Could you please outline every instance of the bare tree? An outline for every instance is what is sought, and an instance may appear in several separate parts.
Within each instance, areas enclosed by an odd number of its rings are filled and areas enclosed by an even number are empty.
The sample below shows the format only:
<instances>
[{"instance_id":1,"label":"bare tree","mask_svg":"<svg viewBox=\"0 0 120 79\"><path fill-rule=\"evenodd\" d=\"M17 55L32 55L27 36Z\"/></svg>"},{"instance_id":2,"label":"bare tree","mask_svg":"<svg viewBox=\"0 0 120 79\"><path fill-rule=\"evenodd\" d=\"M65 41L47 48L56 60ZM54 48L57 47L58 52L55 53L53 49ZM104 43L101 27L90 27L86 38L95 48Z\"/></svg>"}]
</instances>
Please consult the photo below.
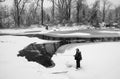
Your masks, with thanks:
<instances>
[{"instance_id":1,"label":"bare tree","mask_svg":"<svg viewBox=\"0 0 120 79\"><path fill-rule=\"evenodd\" d=\"M35 11L36 13L36 11L39 6L39 1L41 0L37 0Z\"/></svg>"},{"instance_id":2,"label":"bare tree","mask_svg":"<svg viewBox=\"0 0 120 79\"><path fill-rule=\"evenodd\" d=\"M77 23L81 22L80 21L80 11L82 8L82 4L83 0L77 0L76 5L76 12L77 10L76 17Z\"/></svg>"},{"instance_id":3,"label":"bare tree","mask_svg":"<svg viewBox=\"0 0 120 79\"><path fill-rule=\"evenodd\" d=\"M52 13L51 11L52 15L52 20L54 23L55 17L55 0L51 0L52 4Z\"/></svg>"},{"instance_id":4,"label":"bare tree","mask_svg":"<svg viewBox=\"0 0 120 79\"><path fill-rule=\"evenodd\" d=\"M39 24L41 19L39 11L40 11L39 7L40 9L40 0L35 0L29 4L29 8L28 9L26 17L27 15L27 24L28 26L32 24Z\"/></svg>"},{"instance_id":5,"label":"bare tree","mask_svg":"<svg viewBox=\"0 0 120 79\"><path fill-rule=\"evenodd\" d=\"M119 6L115 8L115 21L118 22L119 21L120 23L120 6Z\"/></svg>"},{"instance_id":6,"label":"bare tree","mask_svg":"<svg viewBox=\"0 0 120 79\"><path fill-rule=\"evenodd\" d=\"M57 6L58 12L58 18L60 22L66 21L70 21L71 13L71 4L72 0L58 0Z\"/></svg>"},{"instance_id":7,"label":"bare tree","mask_svg":"<svg viewBox=\"0 0 120 79\"><path fill-rule=\"evenodd\" d=\"M70 20L71 14L71 4L72 0L68 0L67 7L68 5L68 20Z\"/></svg>"},{"instance_id":8,"label":"bare tree","mask_svg":"<svg viewBox=\"0 0 120 79\"><path fill-rule=\"evenodd\" d=\"M44 14L43 11L44 13L43 6L44 0L41 0L41 25L44 25L43 20L44 22Z\"/></svg>"},{"instance_id":9,"label":"bare tree","mask_svg":"<svg viewBox=\"0 0 120 79\"><path fill-rule=\"evenodd\" d=\"M30 0L14 0L14 4L15 16L14 14L15 21L15 25L18 27L20 27L20 21L21 15L25 7L25 4Z\"/></svg>"},{"instance_id":10,"label":"bare tree","mask_svg":"<svg viewBox=\"0 0 120 79\"><path fill-rule=\"evenodd\" d=\"M103 15L102 18L102 22L105 22L107 10L109 9L111 5L109 1L107 0L103 0L103 4L102 15Z\"/></svg>"},{"instance_id":11,"label":"bare tree","mask_svg":"<svg viewBox=\"0 0 120 79\"><path fill-rule=\"evenodd\" d=\"M118 23L119 26L120 24L120 6L119 6L115 8L115 12L113 13L115 13L115 17L114 22Z\"/></svg>"},{"instance_id":12,"label":"bare tree","mask_svg":"<svg viewBox=\"0 0 120 79\"><path fill-rule=\"evenodd\" d=\"M87 4L86 0L77 0L76 3L76 22L79 23L79 22L84 23L88 21L87 19L88 17L87 18L89 11L88 13L89 9L89 8Z\"/></svg>"},{"instance_id":13,"label":"bare tree","mask_svg":"<svg viewBox=\"0 0 120 79\"><path fill-rule=\"evenodd\" d=\"M44 9L43 5L44 1L45 0L35 0L29 5L28 16L29 14L28 18L29 20L28 21L28 25L33 24L39 24L44 25L44 23L50 20L50 17L49 16Z\"/></svg>"},{"instance_id":14,"label":"bare tree","mask_svg":"<svg viewBox=\"0 0 120 79\"><path fill-rule=\"evenodd\" d=\"M113 22L114 18L112 9L111 11L110 9L106 19L108 23L109 23Z\"/></svg>"},{"instance_id":15,"label":"bare tree","mask_svg":"<svg viewBox=\"0 0 120 79\"><path fill-rule=\"evenodd\" d=\"M89 21L92 25L98 26L99 21L100 17L99 19L100 6L100 0L96 0L94 4L93 5L92 10L91 8L91 13Z\"/></svg>"}]
</instances>

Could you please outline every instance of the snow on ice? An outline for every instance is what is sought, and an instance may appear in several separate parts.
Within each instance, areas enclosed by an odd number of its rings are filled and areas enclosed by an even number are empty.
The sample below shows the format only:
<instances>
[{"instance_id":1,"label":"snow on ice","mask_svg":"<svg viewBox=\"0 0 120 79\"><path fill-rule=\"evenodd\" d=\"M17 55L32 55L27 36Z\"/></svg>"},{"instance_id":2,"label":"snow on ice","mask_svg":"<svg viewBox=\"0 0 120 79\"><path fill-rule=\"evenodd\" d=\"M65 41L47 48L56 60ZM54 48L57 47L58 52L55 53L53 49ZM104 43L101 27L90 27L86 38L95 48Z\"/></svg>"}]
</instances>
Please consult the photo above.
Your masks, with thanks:
<instances>
[{"instance_id":1,"label":"snow on ice","mask_svg":"<svg viewBox=\"0 0 120 79\"><path fill-rule=\"evenodd\" d=\"M34 62L28 62L25 58L19 57L17 57L18 51L33 42L40 41L41 43L45 41L43 41L36 38L31 38L20 36L22 37L12 36L0 36L0 79L120 79L120 74L119 76L120 70L120 42L110 42L100 43L76 44L69 44L65 46L63 50L66 50L63 52L59 53L59 52L52 57L54 58L52 58L56 65L55 67L51 68L46 68L41 65ZM78 48L80 49L82 53L83 59L81 63L82 68L80 70L76 70L75 67L75 61L73 56L75 53L75 49ZM54 73L57 72L59 73Z\"/></svg>"},{"instance_id":2,"label":"snow on ice","mask_svg":"<svg viewBox=\"0 0 120 79\"><path fill-rule=\"evenodd\" d=\"M71 33L67 34L55 34L57 35L61 36L59 35L69 36L73 35L77 36L84 35L82 36L87 35L91 35L88 33Z\"/></svg>"}]
</instances>

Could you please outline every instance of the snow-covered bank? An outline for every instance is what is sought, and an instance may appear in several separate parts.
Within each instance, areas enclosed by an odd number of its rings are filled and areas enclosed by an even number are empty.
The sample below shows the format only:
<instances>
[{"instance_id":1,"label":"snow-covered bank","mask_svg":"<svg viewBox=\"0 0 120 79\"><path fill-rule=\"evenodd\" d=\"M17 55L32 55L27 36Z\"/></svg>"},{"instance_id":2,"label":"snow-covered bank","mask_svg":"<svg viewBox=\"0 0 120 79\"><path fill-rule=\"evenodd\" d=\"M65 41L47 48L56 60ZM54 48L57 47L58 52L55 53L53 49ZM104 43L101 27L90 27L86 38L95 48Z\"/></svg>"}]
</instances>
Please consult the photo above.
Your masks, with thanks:
<instances>
[{"instance_id":1,"label":"snow-covered bank","mask_svg":"<svg viewBox=\"0 0 120 79\"><path fill-rule=\"evenodd\" d=\"M56 64L57 65L53 68L46 68L41 65L34 62L28 62L25 58L21 57L17 57L18 51L22 49L29 44L33 42L38 41L42 43L46 41L40 40L36 39L38 38L33 38L12 36L0 36L0 74L0 79L119 79L120 77L119 72L120 74L120 42L101 43L81 45L81 44L72 44L67 45L64 47L65 51L57 54L53 56L53 60ZM80 49L82 53L83 59L81 63L82 69L75 71L75 61L73 56L75 53L75 49L78 48ZM55 73L58 72L59 74ZM60 72L62 73L59 73Z\"/></svg>"},{"instance_id":2,"label":"snow-covered bank","mask_svg":"<svg viewBox=\"0 0 120 79\"><path fill-rule=\"evenodd\" d=\"M102 33L112 33L110 34L115 33L116 33L120 35L120 31L99 31Z\"/></svg>"},{"instance_id":3,"label":"snow-covered bank","mask_svg":"<svg viewBox=\"0 0 120 79\"><path fill-rule=\"evenodd\" d=\"M36 32L45 33L53 31L62 31L73 30L77 30L81 27L73 26L75 27L49 27L48 31L47 29L46 31L45 27L37 27L24 29L0 29L0 33L4 33L11 34L19 33L32 32ZM82 25L81 28L82 29L83 29Z\"/></svg>"},{"instance_id":4,"label":"snow-covered bank","mask_svg":"<svg viewBox=\"0 0 120 79\"><path fill-rule=\"evenodd\" d=\"M46 30L43 26L42 28L36 27L37 28L33 28L21 29L0 29L0 33L7 34L15 34L28 32L37 32L46 33L52 30Z\"/></svg>"},{"instance_id":5,"label":"snow-covered bank","mask_svg":"<svg viewBox=\"0 0 120 79\"><path fill-rule=\"evenodd\" d=\"M88 29L91 30L89 29L93 30L97 30L92 27L88 25L81 25L79 26L71 26L73 27L65 26L53 26L48 28L50 29L46 30L45 27L37 27L35 26L31 28L22 29L18 28L20 29L0 29L0 34L15 34L28 33L39 33L39 34L52 32L57 31L69 31L80 30L84 30ZM106 32L104 31L100 33L116 33L115 31L118 31L120 30L120 29L113 29L107 28L109 29L106 28L106 30L116 30L113 32L109 31ZM105 30L105 29L98 29L101 30Z\"/></svg>"},{"instance_id":6,"label":"snow-covered bank","mask_svg":"<svg viewBox=\"0 0 120 79\"><path fill-rule=\"evenodd\" d=\"M65 64L63 65L70 66L71 66L71 68L67 69L71 71L68 72L67 75L67 77L68 75L70 79L81 79L79 78L84 79L119 79L120 77L119 75L120 71L120 67L119 69L120 63L120 58L119 60L120 56L120 48L119 50L120 46L120 42L113 42L111 43L105 43L93 44L78 46L78 43L73 49L72 46L68 46L65 52L66 53L63 53L60 59ZM83 59L81 63L82 67L82 69L78 71L71 70L69 69L71 69L75 67L75 61L73 57L72 57L75 53L75 49L78 48L82 51L82 53ZM56 58L57 60L57 57Z\"/></svg>"}]
</instances>

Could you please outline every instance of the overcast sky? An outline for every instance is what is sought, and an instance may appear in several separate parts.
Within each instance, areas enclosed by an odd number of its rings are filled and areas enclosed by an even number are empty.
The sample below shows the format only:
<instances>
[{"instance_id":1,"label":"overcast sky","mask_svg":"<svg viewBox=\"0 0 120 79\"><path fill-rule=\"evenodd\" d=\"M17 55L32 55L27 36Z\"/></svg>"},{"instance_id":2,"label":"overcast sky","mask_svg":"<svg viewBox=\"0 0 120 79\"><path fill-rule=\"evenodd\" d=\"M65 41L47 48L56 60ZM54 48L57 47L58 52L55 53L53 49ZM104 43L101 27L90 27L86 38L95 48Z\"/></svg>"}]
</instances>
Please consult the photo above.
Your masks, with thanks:
<instances>
[{"instance_id":1,"label":"overcast sky","mask_svg":"<svg viewBox=\"0 0 120 79\"><path fill-rule=\"evenodd\" d=\"M119 5L120 5L120 0L108 0L111 1L112 4L116 6ZM44 0L45 2L44 3L44 7L50 7L52 5L48 0ZM6 0L6 2L3 2L8 5L12 5L13 0ZM89 5L93 3L95 0L87 0L87 2Z\"/></svg>"}]
</instances>

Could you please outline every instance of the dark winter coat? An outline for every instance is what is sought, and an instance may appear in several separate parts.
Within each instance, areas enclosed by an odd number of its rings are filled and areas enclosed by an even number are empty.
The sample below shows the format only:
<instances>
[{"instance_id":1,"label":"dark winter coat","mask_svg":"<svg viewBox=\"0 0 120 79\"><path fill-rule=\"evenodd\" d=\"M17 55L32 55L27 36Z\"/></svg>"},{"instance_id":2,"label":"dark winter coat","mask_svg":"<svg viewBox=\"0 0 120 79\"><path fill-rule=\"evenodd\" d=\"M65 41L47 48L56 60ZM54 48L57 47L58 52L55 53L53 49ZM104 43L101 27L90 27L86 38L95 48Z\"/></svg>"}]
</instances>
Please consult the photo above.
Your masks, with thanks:
<instances>
[{"instance_id":1,"label":"dark winter coat","mask_svg":"<svg viewBox=\"0 0 120 79\"><path fill-rule=\"evenodd\" d=\"M82 60L82 56L80 51L77 51L75 55L75 60Z\"/></svg>"}]
</instances>

